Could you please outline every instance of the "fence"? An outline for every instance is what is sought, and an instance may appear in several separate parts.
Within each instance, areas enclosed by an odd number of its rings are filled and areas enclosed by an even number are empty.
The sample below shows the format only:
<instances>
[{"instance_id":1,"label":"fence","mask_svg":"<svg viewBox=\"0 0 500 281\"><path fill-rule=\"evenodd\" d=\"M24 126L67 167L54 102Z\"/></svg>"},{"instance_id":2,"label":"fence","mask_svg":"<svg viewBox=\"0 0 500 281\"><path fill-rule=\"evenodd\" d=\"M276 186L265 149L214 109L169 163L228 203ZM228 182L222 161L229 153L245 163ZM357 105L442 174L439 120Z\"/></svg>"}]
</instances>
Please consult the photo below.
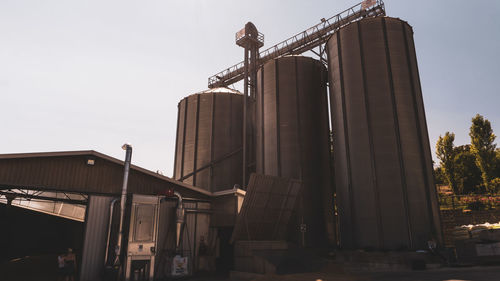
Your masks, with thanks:
<instances>
[{"instance_id":1,"label":"fence","mask_svg":"<svg viewBox=\"0 0 500 281\"><path fill-rule=\"evenodd\" d=\"M441 210L462 210L466 209L471 210L481 210L500 209L500 195L446 195L440 194L438 200L439 198L439 205Z\"/></svg>"}]
</instances>

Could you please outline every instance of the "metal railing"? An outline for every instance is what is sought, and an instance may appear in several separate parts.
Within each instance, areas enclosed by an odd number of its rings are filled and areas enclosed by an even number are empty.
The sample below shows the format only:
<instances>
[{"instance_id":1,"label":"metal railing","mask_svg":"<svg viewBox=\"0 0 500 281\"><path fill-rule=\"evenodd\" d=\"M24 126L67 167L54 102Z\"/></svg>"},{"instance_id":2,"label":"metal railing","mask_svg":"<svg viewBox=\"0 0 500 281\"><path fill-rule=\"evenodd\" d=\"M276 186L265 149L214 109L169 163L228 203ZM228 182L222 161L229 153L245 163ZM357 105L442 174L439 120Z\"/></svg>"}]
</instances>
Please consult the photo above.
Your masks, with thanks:
<instances>
[{"instance_id":1,"label":"metal railing","mask_svg":"<svg viewBox=\"0 0 500 281\"><path fill-rule=\"evenodd\" d=\"M297 55L312 49L326 42L330 35L340 28L346 25L368 16L376 16L385 15L385 6L383 0L377 0L373 6L365 8L363 2L349 8L338 14L327 19L322 19L320 23L281 42L261 52L259 56L258 66L263 65L266 61L288 55ZM210 88L226 86L230 85L244 78L244 62L240 62L208 78L208 87Z\"/></svg>"},{"instance_id":2,"label":"metal railing","mask_svg":"<svg viewBox=\"0 0 500 281\"><path fill-rule=\"evenodd\" d=\"M453 209L451 210L466 209L474 210L483 209L496 209L500 208L500 195L439 195L438 200L439 205L441 210L446 210Z\"/></svg>"}]
</instances>

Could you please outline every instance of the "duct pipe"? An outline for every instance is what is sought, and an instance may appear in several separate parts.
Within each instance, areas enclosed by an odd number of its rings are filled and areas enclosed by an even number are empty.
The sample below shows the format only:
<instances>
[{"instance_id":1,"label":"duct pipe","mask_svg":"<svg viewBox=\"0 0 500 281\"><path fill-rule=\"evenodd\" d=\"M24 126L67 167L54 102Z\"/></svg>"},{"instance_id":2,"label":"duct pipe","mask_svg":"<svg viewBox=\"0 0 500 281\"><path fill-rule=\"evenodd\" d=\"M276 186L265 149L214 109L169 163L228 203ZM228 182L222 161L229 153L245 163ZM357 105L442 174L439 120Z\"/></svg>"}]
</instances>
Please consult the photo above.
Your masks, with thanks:
<instances>
[{"instance_id":1,"label":"duct pipe","mask_svg":"<svg viewBox=\"0 0 500 281\"><path fill-rule=\"evenodd\" d=\"M183 206L182 198L181 194L175 191L174 194L178 199L178 203L176 211L176 252L179 252L181 237L183 229L185 213L185 210Z\"/></svg>"},{"instance_id":2,"label":"duct pipe","mask_svg":"<svg viewBox=\"0 0 500 281\"><path fill-rule=\"evenodd\" d=\"M109 218L108 229L106 246L105 251L105 257L104 264L106 267L108 260L109 249L111 230L113 217L114 207L115 203L120 199L118 198L114 198L110 203L109 214Z\"/></svg>"},{"instance_id":3,"label":"duct pipe","mask_svg":"<svg viewBox=\"0 0 500 281\"><path fill-rule=\"evenodd\" d=\"M126 203L127 193L128 178L130 167L132 152L132 146L127 143L122 146L122 149L126 151L126 154L124 166L124 175L123 182L121 199L120 204L120 219L118 236L117 245L115 251L116 252L115 265L120 265L120 260L122 244L123 232L123 226Z\"/></svg>"}]
</instances>

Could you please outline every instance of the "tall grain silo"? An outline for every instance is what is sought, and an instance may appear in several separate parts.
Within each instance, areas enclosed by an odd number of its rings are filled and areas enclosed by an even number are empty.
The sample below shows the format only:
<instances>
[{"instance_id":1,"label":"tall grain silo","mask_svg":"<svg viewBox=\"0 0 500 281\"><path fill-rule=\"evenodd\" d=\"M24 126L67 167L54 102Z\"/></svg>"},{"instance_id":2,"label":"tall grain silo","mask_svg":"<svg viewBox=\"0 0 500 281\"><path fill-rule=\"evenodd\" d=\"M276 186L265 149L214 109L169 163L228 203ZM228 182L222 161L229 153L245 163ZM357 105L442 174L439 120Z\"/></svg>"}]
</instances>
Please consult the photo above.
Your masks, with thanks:
<instances>
[{"instance_id":1,"label":"tall grain silo","mask_svg":"<svg viewBox=\"0 0 500 281\"><path fill-rule=\"evenodd\" d=\"M301 180L305 183L297 212L297 219L292 223L291 230L292 240L298 241L302 240L299 228L301 224L305 225L304 245L313 247L325 244L327 238L332 245L335 243L333 209L333 190L331 184L328 117L326 82L327 77L325 65L309 57L291 56L277 59L267 62L258 70L257 79L255 128L256 132L256 173Z\"/></svg>"},{"instance_id":2,"label":"tall grain silo","mask_svg":"<svg viewBox=\"0 0 500 281\"><path fill-rule=\"evenodd\" d=\"M214 192L233 188L235 184L242 184L242 147L243 95L237 91L225 88L216 88L199 93L191 95L181 100L178 105L178 117L174 166L174 179Z\"/></svg>"},{"instance_id":3,"label":"tall grain silo","mask_svg":"<svg viewBox=\"0 0 500 281\"><path fill-rule=\"evenodd\" d=\"M425 249L427 241L433 238L439 242L441 238L439 212L432 170L431 155L413 37L412 27L406 22L399 19L386 17L376 17L361 20L343 27L330 38L327 44L329 71L331 110L333 135L335 182L339 215L339 228L341 247L349 249L361 248L384 249Z\"/></svg>"}]
</instances>

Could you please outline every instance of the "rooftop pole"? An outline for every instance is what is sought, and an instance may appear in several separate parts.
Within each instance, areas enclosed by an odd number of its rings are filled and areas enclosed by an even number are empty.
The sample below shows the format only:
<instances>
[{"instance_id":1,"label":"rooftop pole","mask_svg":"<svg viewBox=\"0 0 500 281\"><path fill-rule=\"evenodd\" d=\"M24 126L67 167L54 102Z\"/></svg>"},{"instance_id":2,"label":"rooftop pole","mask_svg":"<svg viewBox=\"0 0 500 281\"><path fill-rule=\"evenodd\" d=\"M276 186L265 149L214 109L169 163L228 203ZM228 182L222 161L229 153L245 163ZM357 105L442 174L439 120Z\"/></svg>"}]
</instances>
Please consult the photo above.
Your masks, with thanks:
<instances>
[{"instance_id":1,"label":"rooftop pole","mask_svg":"<svg viewBox=\"0 0 500 281\"><path fill-rule=\"evenodd\" d=\"M116 256L114 264L116 266L121 266L122 241L123 237L123 229L125 209L126 205L127 193L128 179L131 161L132 151L132 146L127 143L122 146L122 149L126 151L125 161L124 166L124 174L123 181L121 198L120 203L120 219L118 235L117 244L115 250Z\"/></svg>"}]
</instances>

